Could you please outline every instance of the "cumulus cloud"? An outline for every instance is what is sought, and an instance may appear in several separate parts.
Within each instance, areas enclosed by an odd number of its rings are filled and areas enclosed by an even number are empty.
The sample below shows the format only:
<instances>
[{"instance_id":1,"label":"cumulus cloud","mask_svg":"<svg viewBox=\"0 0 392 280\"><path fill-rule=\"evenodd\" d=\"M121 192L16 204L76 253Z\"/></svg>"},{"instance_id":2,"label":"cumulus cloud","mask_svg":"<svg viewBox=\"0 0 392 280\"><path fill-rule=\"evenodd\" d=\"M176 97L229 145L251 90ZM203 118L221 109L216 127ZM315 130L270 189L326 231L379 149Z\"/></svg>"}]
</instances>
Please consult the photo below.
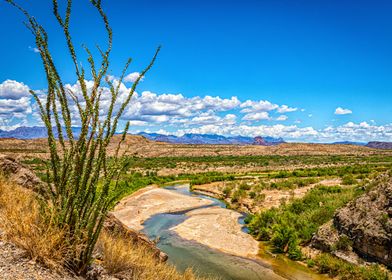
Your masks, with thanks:
<instances>
[{"instance_id":1,"label":"cumulus cloud","mask_svg":"<svg viewBox=\"0 0 392 280\"><path fill-rule=\"evenodd\" d=\"M252 112L247 114L242 118L243 120L252 121L266 120L270 120L270 116L269 116L268 112Z\"/></svg>"},{"instance_id":2,"label":"cumulus cloud","mask_svg":"<svg viewBox=\"0 0 392 280\"><path fill-rule=\"evenodd\" d=\"M247 100L240 105L241 108L245 108L240 111L243 113L249 113L266 112L274 110L278 108L279 108L279 106L268 101L264 100L257 101Z\"/></svg>"},{"instance_id":3,"label":"cumulus cloud","mask_svg":"<svg viewBox=\"0 0 392 280\"><path fill-rule=\"evenodd\" d=\"M163 116L169 117L164 121L169 121L178 123L185 122L180 119L189 118L189 121L202 121L208 121L212 120L212 112L222 112L231 110L239 106L240 102L236 96L229 99L209 96L199 97L200 96L189 98L185 97L181 94L158 94L144 90L140 95L136 93L124 115L124 119L140 120L147 121L155 119L160 119L156 117L161 116L160 120L164 120Z\"/></svg>"},{"instance_id":4,"label":"cumulus cloud","mask_svg":"<svg viewBox=\"0 0 392 280\"><path fill-rule=\"evenodd\" d=\"M273 126L263 125L254 126L250 125L229 125L225 126L211 125L206 125L195 128L180 130L179 131L180 134L190 133L211 134L215 134L236 136L237 135L254 137L262 135L262 136L283 137L287 139L297 139L303 137L315 136L319 133L311 127L307 127L301 128L294 125L288 126L278 124Z\"/></svg>"},{"instance_id":5,"label":"cumulus cloud","mask_svg":"<svg viewBox=\"0 0 392 280\"><path fill-rule=\"evenodd\" d=\"M361 141L365 142L371 140L388 141L392 141L392 123L384 125L379 126L365 122L356 123L352 122L349 122L343 125L334 127L335 126L329 126L319 132L319 141L327 140L326 141L333 139L340 140Z\"/></svg>"},{"instance_id":6,"label":"cumulus cloud","mask_svg":"<svg viewBox=\"0 0 392 280\"><path fill-rule=\"evenodd\" d=\"M278 105L266 100L248 100L241 102L237 97L225 98L217 96L203 96L187 97L181 94L160 94L148 91L144 91L140 93L135 93L130 104L126 109L121 123L128 121L139 131L165 131L171 134L192 133L214 133L223 135L266 136L282 137L290 141L305 141L328 142L344 140L355 141L368 141L373 140L392 141L392 124L376 125L373 121L356 123L351 122L338 126L331 126L321 129L299 125L300 121L293 120L292 125L277 124L273 125L260 125L259 121L263 120L272 121L284 121L288 120L286 113L302 110L286 105ZM11 129L23 125L41 125L36 103L32 99L27 85L13 80L7 80L0 84L0 129ZM102 87L101 111L103 118L109 108L111 95L108 88ZM115 104L115 112L119 109L120 103L126 99L130 89L124 84L120 84L119 102ZM72 91L81 101L82 95L79 83L65 85L68 91ZM73 116L77 116L77 107L68 96ZM337 114L352 112L350 109L336 108ZM44 102L45 96L45 91L35 91ZM86 81L87 89L92 90L93 81ZM118 81L114 76L111 81L117 86ZM74 117L73 125L79 125L78 119ZM311 117L311 113L305 115Z\"/></svg>"},{"instance_id":7,"label":"cumulus cloud","mask_svg":"<svg viewBox=\"0 0 392 280\"><path fill-rule=\"evenodd\" d=\"M17 100L24 97L29 96L29 87L22 83L12 80L5 80L4 82L0 84L0 98L2 98L12 100Z\"/></svg>"},{"instance_id":8,"label":"cumulus cloud","mask_svg":"<svg viewBox=\"0 0 392 280\"><path fill-rule=\"evenodd\" d=\"M32 113L31 98L29 91L29 87L22 83L12 80L6 80L0 84L0 129L5 130L10 130L27 123L27 116Z\"/></svg>"},{"instance_id":9,"label":"cumulus cloud","mask_svg":"<svg viewBox=\"0 0 392 280\"><path fill-rule=\"evenodd\" d=\"M293 112L298 110L298 108L293 108L286 105L281 105L283 106L280 106L277 110L278 113L282 113L282 114L284 113Z\"/></svg>"},{"instance_id":10,"label":"cumulus cloud","mask_svg":"<svg viewBox=\"0 0 392 280\"><path fill-rule=\"evenodd\" d=\"M124 77L124 82L132 82L132 83L136 81L140 76L140 73L138 72L135 72L131 73ZM143 77L142 76L141 81L145 78Z\"/></svg>"},{"instance_id":11,"label":"cumulus cloud","mask_svg":"<svg viewBox=\"0 0 392 280\"><path fill-rule=\"evenodd\" d=\"M281 115L277 118L275 119L278 121L285 121L289 118L285 115Z\"/></svg>"},{"instance_id":12,"label":"cumulus cloud","mask_svg":"<svg viewBox=\"0 0 392 280\"><path fill-rule=\"evenodd\" d=\"M339 107L335 109L335 114L337 115L341 115L352 114L352 111L349 109L345 109L341 107Z\"/></svg>"}]
</instances>

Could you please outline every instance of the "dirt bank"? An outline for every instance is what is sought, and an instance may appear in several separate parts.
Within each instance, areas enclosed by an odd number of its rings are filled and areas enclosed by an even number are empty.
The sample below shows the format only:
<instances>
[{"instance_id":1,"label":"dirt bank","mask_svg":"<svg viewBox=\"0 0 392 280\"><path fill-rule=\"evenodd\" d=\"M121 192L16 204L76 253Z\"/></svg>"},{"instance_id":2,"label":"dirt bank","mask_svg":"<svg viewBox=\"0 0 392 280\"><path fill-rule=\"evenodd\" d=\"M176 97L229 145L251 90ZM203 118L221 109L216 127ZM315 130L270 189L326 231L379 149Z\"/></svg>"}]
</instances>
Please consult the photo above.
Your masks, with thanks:
<instances>
[{"instance_id":1,"label":"dirt bank","mask_svg":"<svg viewBox=\"0 0 392 280\"><path fill-rule=\"evenodd\" d=\"M168 190L155 187L147 187L131 195L124 199L117 205L112 213L122 222L129 227L136 230L142 230L144 221L156 214L163 213L170 213L188 210L205 206L212 204L210 200L187 196Z\"/></svg>"},{"instance_id":2,"label":"dirt bank","mask_svg":"<svg viewBox=\"0 0 392 280\"><path fill-rule=\"evenodd\" d=\"M241 231L241 226L238 222L238 220L241 216L241 214L235 211L218 207L210 207L208 208L198 209L185 213L189 218L182 223L173 228L176 233L184 239L197 241L197 242L230 254L245 257L256 257L259 250L258 242L251 237L252 236Z\"/></svg>"}]
</instances>

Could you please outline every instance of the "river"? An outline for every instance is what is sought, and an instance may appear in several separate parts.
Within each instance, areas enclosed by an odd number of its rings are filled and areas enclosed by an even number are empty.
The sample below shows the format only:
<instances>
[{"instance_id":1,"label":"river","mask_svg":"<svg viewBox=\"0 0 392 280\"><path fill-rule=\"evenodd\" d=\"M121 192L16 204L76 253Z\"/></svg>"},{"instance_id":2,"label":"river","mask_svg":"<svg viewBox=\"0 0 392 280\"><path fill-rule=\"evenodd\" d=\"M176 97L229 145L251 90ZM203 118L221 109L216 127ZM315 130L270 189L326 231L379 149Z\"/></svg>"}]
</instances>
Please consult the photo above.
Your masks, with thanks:
<instances>
[{"instance_id":1,"label":"river","mask_svg":"<svg viewBox=\"0 0 392 280\"><path fill-rule=\"evenodd\" d=\"M255 259L240 257L224 253L194 241L189 241L182 238L172 230L173 227L184 222L188 218L186 213L196 208L186 210L172 213L163 213L155 214L143 222L143 231L150 239L157 240L157 246L169 256L169 262L174 265L180 271L184 271L187 267L192 267L197 274L201 276L209 276L216 277L223 280L263 280L286 279L323 279L323 277L312 272L305 267L281 257L271 257L267 255L262 258ZM212 201L210 205L198 207L199 208L217 207L226 208L224 203L216 199L190 191L187 185L165 187L166 190L188 196L196 197ZM237 222L243 225L243 216ZM246 227L242 226L242 231L246 231Z\"/></svg>"}]
</instances>

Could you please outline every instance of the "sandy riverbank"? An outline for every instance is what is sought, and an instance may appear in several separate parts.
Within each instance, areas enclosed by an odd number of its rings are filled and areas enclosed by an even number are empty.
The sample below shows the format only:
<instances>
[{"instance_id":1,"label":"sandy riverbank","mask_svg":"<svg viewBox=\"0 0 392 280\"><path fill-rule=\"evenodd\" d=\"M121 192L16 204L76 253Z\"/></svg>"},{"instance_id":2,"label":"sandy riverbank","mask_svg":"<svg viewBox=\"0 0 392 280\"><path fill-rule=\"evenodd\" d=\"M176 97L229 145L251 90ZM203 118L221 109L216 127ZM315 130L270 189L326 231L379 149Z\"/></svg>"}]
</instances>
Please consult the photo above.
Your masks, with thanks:
<instances>
[{"instance_id":1,"label":"sandy riverbank","mask_svg":"<svg viewBox=\"0 0 392 280\"><path fill-rule=\"evenodd\" d=\"M259 250L258 242L249 235L242 231L242 227L238 222L238 220L242 215L235 211L214 206L207 208L193 210L186 213L187 219L182 223L172 228L180 237L189 240L193 240L197 242L230 254L245 257L256 257Z\"/></svg>"},{"instance_id":2,"label":"sandy riverbank","mask_svg":"<svg viewBox=\"0 0 392 280\"><path fill-rule=\"evenodd\" d=\"M156 214L175 212L190 210L186 214L189 218L172 229L181 237L187 240L191 240L215 249L234 255L244 257L255 257L259 251L258 243L252 237L241 230L241 225L237 222L241 215L235 211L214 206L213 207L199 208L210 205L214 202L207 199L189 196L165 189L153 187L148 187L137 192L121 201L114 209L113 214L126 225L131 228L137 230L142 230L144 221Z\"/></svg>"},{"instance_id":3,"label":"sandy riverbank","mask_svg":"<svg viewBox=\"0 0 392 280\"><path fill-rule=\"evenodd\" d=\"M147 187L125 198L117 205L112 213L127 226L138 231L142 230L144 221L156 214L163 213L170 213L188 210L205 206L212 204L210 200L187 196L165 189L154 187Z\"/></svg>"}]
</instances>

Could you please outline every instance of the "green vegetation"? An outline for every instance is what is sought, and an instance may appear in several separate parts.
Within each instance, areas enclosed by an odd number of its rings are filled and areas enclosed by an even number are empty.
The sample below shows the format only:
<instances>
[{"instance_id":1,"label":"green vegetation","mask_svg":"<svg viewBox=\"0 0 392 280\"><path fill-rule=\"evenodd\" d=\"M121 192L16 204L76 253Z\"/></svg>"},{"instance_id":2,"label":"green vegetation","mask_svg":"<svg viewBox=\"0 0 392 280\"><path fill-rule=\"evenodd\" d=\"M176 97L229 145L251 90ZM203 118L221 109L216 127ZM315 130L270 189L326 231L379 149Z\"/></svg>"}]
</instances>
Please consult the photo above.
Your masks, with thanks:
<instances>
[{"instance_id":1,"label":"green vegetation","mask_svg":"<svg viewBox=\"0 0 392 280\"><path fill-rule=\"evenodd\" d=\"M231 174L225 174L217 172L206 172L208 173L192 174L185 174L180 177L187 177L187 179L190 179L190 184L191 186L198 185L206 184L214 182L223 181L231 181L235 180L235 176Z\"/></svg>"},{"instance_id":2,"label":"green vegetation","mask_svg":"<svg viewBox=\"0 0 392 280\"><path fill-rule=\"evenodd\" d=\"M307 263L311 267L316 266L318 271L323 274L328 274L332 278L338 277L339 279L356 280L386 280L391 279L387 271L383 269L378 265L362 266L357 266L346 262L337 258L326 253L322 253L315 258L316 259Z\"/></svg>"},{"instance_id":3,"label":"green vegetation","mask_svg":"<svg viewBox=\"0 0 392 280\"><path fill-rule=\"evenodd\" d=\"M347 174L349 175L344 175L342 179L342 184L345 185L353 185L358 183L357 181L352 174Z\"/></svg>"},{"instance_id":4,"label":"green vegetation","mask_svg":"<svg viewBox=\"0 0 392 280\"><path fill-rule=\"evenodd\" d=\"M272 155L264 155L262 156L200 156L162 157L150 158L136 157L138 156L127 157L127 162L131 169L142 169L159 170L163 168L167 168L172 169L185 166L191 167L195 166L200 167L213 167L217 166L224 167L258 167L263 169L272 171L279 166L301 166L340 165L350 165L367 163L372 164L380 163L385 164L392 163L392 157L387 155L371 155L366 157L360 156L333 156L324 156L292 155L288 156Z\"/></svg>"},{"instance_id":5,"label":"green vegetation","mask_svg":"<svg viewBox=\"0 0 392 280\"><path fill-rule=\"evenodd\" d=\"M308 242L319 227L332 218L334 211L338 208L344 205L349 201L362 192L359 188L355 189L342 188L337 186L333 187L326 187L320 185L309 191L302 199L295 199L289 203L281 205L279 208L273 208L255 215L248 217L247 221L250 232L253 235L259 240L269 241L273 247L274 251L280 253L288 253L289 257L296 259L300 259L300 252L298 248L298 244L303 244Z\"/></svg>"},{"instance_id":6,"label":"green vegetation","mask_svg":"<svg viewBox=\"0 0 392 280\"><path fill-rule=\"evenodd\" d=\"M278 172L268 174L270 178L278 178L301 177L313 177L332 176L336 176L343 177L349 174L368 174L375 171L386 171L388 168L383 165L371 164L366 164L362 165L350 165L346 166L324 167L320 167L304 169L297 169L293 171L287 171L283 170Z\"/></svg>"},{"instance_id":7,"label":"green vegetation","mask_svg":"<svg viewBox=\"0 0 392 280\"><path fill-rule=\"evenodd\" d=\"M283 190L300 188L303 187L313 184L317 183L319 181L315 178L289 178L286 180L272 182L268 185L263 184L262 188L275 189Z\"/></svg>"},{"instance_id":8,"label":"green vegetation","mask_svg":"<svg viewBox=\"0 0 392 280\"><path fill-rule=\"evenodd\" d=\"M335 249L334 247L333 249L344 251L346 251L350 249L352 245L352 241L345 235L341 235L335 245Z\"/></svg>"},{"instance_id":9,"label":"green vegetation","mask_svg":"<svg viewBox=\"0 0 392 280\"><path fill-rule=\"evenodd\" d=\"M92 260L93 251L108 211L118 199L118 180L126 167L126 163L119 153L120 147L123 143L130 124L126 124L124 131L112 158L108 157L108 147L118 128L118 124L138 84L152 66L159 51L159 47L149 64L134 83L125 98L120 98L120 86L131 62L129 58L117 83L112 82L106 77L109 70L112 45L112 32L107 15L102 8L100 0L90 0L92 7L99 16L107 35L107 45L105 50L98 46L99 60L94 56L92 51L85 45L87 63L82 63L75 49L70 30L71 15L73 10L72 0L67 0L64 13L59 10L58 0L52 0L52 11L65 40L70 60L73 64L75 75L81 90L80 96L68 89L59 73L64 72L59 70L49 46L48 34L44 27L26 10L12 0L6 1L20 11L26 18L26 25L33 35L42 62L48 89L44 98L38 96L36 92L29 90L35 100L48 135L49 161L45 178L47 183L45 196L51 202L46 206L54 216L49 218L65 235L62 241L70 248L64 263L77 274L84 274ZM101 86L105 83L111 92L108 97L109 109L101 112ZM73 123L78 123L81 129L80 135L75 135L72 128ZM91 85L87 85L86 71L91 74ZM78 109L76 114L71 114L72 105ZM83 64L89 68L84 68Z\"/></svg>"}]
</instances>

